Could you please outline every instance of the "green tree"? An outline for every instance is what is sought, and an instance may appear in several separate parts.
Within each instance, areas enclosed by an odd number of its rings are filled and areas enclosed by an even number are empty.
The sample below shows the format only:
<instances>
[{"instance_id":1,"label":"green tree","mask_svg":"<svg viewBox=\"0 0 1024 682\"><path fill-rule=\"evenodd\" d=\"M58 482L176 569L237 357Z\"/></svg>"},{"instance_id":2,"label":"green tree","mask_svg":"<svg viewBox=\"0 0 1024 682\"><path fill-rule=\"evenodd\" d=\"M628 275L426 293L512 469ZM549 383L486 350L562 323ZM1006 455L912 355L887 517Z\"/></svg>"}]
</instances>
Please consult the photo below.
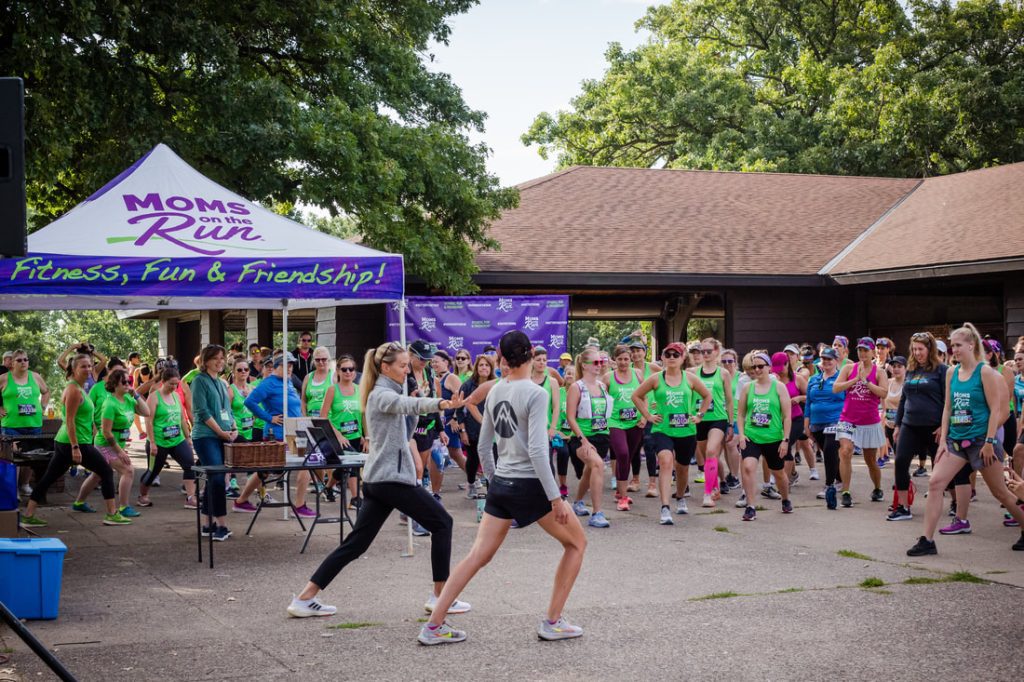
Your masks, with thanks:
<instances>
[{"instance_id":1,"label":"green tree","mask_svg":"<svg viewBox=\"0 0 1024 682\"><path fill-rule=\"evenodd\" d=\"M454 293L472 290L473 251L498 247L486 234L486 223L517 203L517 194L485 171L486 146L469 144L468 132L483 130L485 115L469 108L448 75L431 71L424 65L430 41L447 42L450 17L471 7L476 0L259 0L243 3L203 0L185 3L154 3L135 0L70 3L59 0L13 0L0 7L0 74L23 77L26 89L27 189L34 227L42 226L87 197L159 141L165 142L206 175L244 195L272 204L293 205L300 201L353 219L366 245L405 254L406 268L433 287Z\"/></svg>"},{"instance_id":2,"label":"green tree","mask_svg":"<svg viewBox=\"0 0 1024 682\"><path fill-rule=\"evenodd\" d=\"M613 43L605 54L609 65L602 79L586 81L569 111L539 114L522 140L540 145L541 156L556 154L560 165L606 165L924 177L1024 159L1024 5L1018 0L908 0L675 0L670 4L651 8L638 25L650 31L651 39L631 52Z\"/></svg>"},{"instance_id":3,"label":"green tree","mask_svg":"<svg viewBox=\"0 0 1024 682\"><path fill-rule=\"evenodd\" d=\"M582 319L569 321L569 346L568 351L574 355L580 352L588 343L588 339L596 339L602 349L610 352L622 339L631 335L637 328L643 332L645 342L650 344L653 336L653 323L649 321L623 320L596 320Z\"/></svg>"}]
</instances>

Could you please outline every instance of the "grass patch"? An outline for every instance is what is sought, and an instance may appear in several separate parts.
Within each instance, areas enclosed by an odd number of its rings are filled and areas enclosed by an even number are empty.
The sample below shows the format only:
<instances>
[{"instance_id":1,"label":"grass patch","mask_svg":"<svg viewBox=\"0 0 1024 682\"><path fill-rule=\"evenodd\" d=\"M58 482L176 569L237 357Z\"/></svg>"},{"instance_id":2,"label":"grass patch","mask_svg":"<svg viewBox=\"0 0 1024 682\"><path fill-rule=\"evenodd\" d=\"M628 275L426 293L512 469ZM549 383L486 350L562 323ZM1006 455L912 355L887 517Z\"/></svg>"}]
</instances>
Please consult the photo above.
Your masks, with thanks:
<instances>
[{"instance_id":1,"label":"grass patch","mask_svg":"<svg viewBox=\"0 0 1024 682\"><path fill-rule=\"evenodd\" d=\"M869 577L860 582L858 587L865 588L876 588L883 587L886 583L882 579L875 577Z\"/></svg>"},{"instance_id":2,"label":"grass patch","mask_svg":"<svg viewBox=\"0 0 1024 682\"><path fill-rule=\"evenodd\" d=\"M707 515L724 514L728 513L725 510L721 509L716 509L706 512L700 512L701 515Z\"/></svg>"},{"instance_id":3,"label":"grass patch","mask_svg":"<svg viewBox=\"0 0 1024 682\"><path fill-rule=\"evenodd\" d=\"M781 594L803 592L805 588L791 587L793 588L788 588L780 590L777 593Z\"/></svg>"},{"instance_id":4,"label":"grass patch","mask_svg":"<svg viewBox=\"0 0 1024 682\"><path fill-rule=\"evenodd\" d=\"M837 551L837 555L842 557L861 560L868 561L875 561L872 557L861 553L846 549L842 549Z\"/></svg>"},{"instance_id":5,"label":"grass patch","mask_svg":"<svg viewBox=\"0 0 1024 682\"><path fill-rule=\"evenodd\" d=\"M867 589L868 592L876 594L885 595L891 595L892 591L884 589Z\"/></svg>"},{"instance_id":6,"label":"grass patch","mask_svg":"<svg viewBox=\"0 0 1024 682\"><path fill-rule=\"evenodd\" d=\"M425 617L420 617L422 618L417 618L416 621L418 623L425 623L429 621L429 619Z\"/></svg>"},{"instance_id":7,"label":"grass patch","mask_svg":"<svg viewBox=\"0 0 1024 682\"><path fill-rule=\"evenodd\" d=\"M743 596L743 594L731 591L714 593L689 599L692 601L698 601L733 598L734 597Z\"/></svg>"},{"instance_id":8,"label":"grass patch","mask_svg":"<svg viewBox=\"0 0 1024 682\"><path fill-rule=\"evenodd\" d=\"M731 531L725 526L720 525L714 527L713 530L717 532L724 533L731 533Z\"/></svg>"},{"instance_id":9,"label":"grass patch","mask_svg":"<svg viewBox=\"0 0 1024 682\"><path fill-rule=\"evenodd\" d=\"M958 582L980 584L987 584L988 581L973 574L967 571L958 571L951 574L945 578L945 582Z\"/></svg>"},{"instance_id":10,"label":"grass patch","mask_svg":"<svg viewBox=\"0 0 1024 682\"><path fill-rule=\"evenodd\" d=\"M359 629L383 625L383 623L377 622L346 622L327 626L328 629L348 630L351 629Z\"/></svg>"},{"instance_id":11,"label":"grass patch","mask_svg":"<svg viewBox=\"0 0 1024 682\"><path fill-rule=\"evenodd\" d=\"M945 579L920 576L916 576L905 579L904 584L913 585L933 584L938 583L945 582Z\"/></svg>"},{"instance_id":12,"label":"grass patch","mask_svg":"<svg viewBox=\"0 0 1024 682\"><path fill-rule=\"evenodd\" d=\"M755 511L767 511L767 508L762 505L759 505L755 506Z\"/></svg>"}]
</instances>

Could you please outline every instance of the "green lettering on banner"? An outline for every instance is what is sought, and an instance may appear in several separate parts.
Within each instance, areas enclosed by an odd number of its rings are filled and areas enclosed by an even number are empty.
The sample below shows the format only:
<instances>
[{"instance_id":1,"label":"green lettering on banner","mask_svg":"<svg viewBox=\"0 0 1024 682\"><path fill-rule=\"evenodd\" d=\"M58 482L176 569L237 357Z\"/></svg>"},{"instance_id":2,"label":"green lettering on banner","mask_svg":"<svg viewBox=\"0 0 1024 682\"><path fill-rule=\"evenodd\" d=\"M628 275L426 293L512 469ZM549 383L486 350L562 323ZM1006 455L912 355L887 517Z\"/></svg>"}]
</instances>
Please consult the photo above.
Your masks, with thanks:
<instances>
[{"instance_id":1,"label":"green lettering on banner","mask_svg":"<svg viewBox=\"0 0 1024 682\"><path fill-rule=\"evenodd\" d=\"M219 260L213 262L207 273L207 280L214 283L225 282L225 275L221 270L221 263Z\"/></svg>"},{"instance_id":2,"label":"green lettering on banner","mask_svg":"<svg viewBox=\"0 0 1024 682\"><path fill-rule=\"evenodd\" d=\"M164 270L161 266L162 263L170 262L170 258L162 258L146 263L144 270L140 278L140 281L145 282L150 275Z\"/></svg>"}]
</instances>

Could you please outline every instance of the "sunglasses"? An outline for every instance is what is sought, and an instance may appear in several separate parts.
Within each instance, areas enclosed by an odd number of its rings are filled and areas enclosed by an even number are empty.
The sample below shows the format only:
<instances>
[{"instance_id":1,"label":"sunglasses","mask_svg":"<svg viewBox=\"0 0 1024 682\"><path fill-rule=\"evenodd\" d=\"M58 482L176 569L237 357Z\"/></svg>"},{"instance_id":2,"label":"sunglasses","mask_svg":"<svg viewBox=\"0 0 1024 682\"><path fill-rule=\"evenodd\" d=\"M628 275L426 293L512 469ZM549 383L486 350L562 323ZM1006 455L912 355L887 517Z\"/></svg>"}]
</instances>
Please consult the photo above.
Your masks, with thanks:
<instances>
[{"instance_id":1,"label":"sunglasses","mask_svg":"<svg viewBox=\"0 0 1024 682\"><path fill-rule=\"evenodd\" d=\"M313 339L309 338L302 338L301 340L300 338L300 343L311 343Z\"/></svg>"},{"instance_id":2,"label":"sunglasses","mask_svg":"<svg viewBox=\"0 0 1024 682\"><path fill-rule=\"evenodd\" d=\"M668 358L680 358L681 356L680 352L674 351L666 351L663 353L663 357Z\"/></svg>"},{"instance_id":3,"label":"sunglasses","mask_svg":"<svg viewBox=\"0 0 1024 682\"><path fill-rule=\"evenodd\" d=\"M20 357L22 358L16 358L15 357L14 362L23 362L27 363L29 362L29 358L25 357Z\"/></svg>"},{"instance_id":4,"label":"sunglasses","mask_svg":"<svg viewBox=\"0 0 1024 682\"><path fill-rule=\"evenodd\" d=\"M338 369L341 372L349 373L353 373L357 370L353 367L343 367Z\"/></svg>"},{"instance_id":5,"label":"sunglasses","mask_svg":"<svg viewBox=\"0 0 1024 682\"><path fill-rule=\"evenodd\" d=\"M587 365L604 366L608 362L602 359L600 360L586 361L582 364Z\"/></svg>"},{"instance_id":6,"label":"sunglasses","mask_svg":"<svg viewBox=\"0 0 1024 682\"><path fill-rule=\"evenodd\" d=\"M714 353L714 349L701 349L700 352L705 355L710 355Z\"/></svg>"},{"instance_id":7,"label":"sunglasses","mask_svg":"<svg viewBox=\"0 0 1024 682\"><path fill-rule=\"evenodd\" d=\"M120 385L129 385L129 383L127 379L124 379L119 382Z\"/></svg>"},{"instance_id":8,"label":"sunglasses","mask_svg":"<svg viewBox=\"0 0 1024 682\"><path fill-rule=\"evenodd\" d=\"M722 359L719 361L723 364L735 364L736 360L729 358L731 359Z\"/></svg>"},{"instance_id":9,"label":"sunglasses","mask_svg":"<svg viewBox=\"0 0 1024 682\"><path fill-rule=\"evenodd\" d=\"M766 369L769 366L765 364L754 364L750 367L753 369L759 371Z\"/></svg>"},{"instance_id":10,"label":"sunglasses","mask_svg":"<svg viewBox=\"0 0 1024 682\"><path fill-rule=\"evenodd\" d=\"M239 367L235 369L236 374L237 373L247 373L250 371L248 367Z\"/></svg>"},{"instance_id":11,"label":"sunglasses","mask_svg":"<svg viewBox=\"0 0 1024 682\"><path fill-rule=\"evenodd\" d=\"M317 362L329 362L330 358L314 358L314 361Z\"/></svg>"},{"instance_id":12,"label":"sunglasses","mask_svg":"<svg viewBox=\"0 0 1024 682\"><path fill-rule=\"evenodd\" d=\"M457 356L456 359L458 361L469 361L470 359L469 357L465 356Z\"/></svg>"}]
</instances>

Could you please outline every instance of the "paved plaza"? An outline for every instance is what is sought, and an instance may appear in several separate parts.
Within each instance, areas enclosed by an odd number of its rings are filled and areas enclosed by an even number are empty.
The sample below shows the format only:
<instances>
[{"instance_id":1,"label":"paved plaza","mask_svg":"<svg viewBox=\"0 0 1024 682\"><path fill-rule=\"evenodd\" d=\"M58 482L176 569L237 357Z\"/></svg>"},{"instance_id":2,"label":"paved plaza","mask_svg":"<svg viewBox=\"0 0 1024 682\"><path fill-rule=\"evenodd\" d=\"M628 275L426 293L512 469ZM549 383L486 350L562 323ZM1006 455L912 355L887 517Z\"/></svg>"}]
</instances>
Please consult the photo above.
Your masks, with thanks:
<instances>
[{"instance_id":1,"label":"paved plaza","mask_svg":"<svg viewBox=\"0 0 1024 682\"><path fill-rule=\"evenodd\" d=\"M415 642L429 588L429 538L417 538L414 558L401 558L407 532L394 515L368 553L348 567L325 593L325 601L340 608L336 617L290 620L283 609L338 540L336 525L319 528L306 554L298 554L303 536L294 520L283 522L280 509L259 518L251 538L243 534L249 515L230 514L233 538L216 546L216 568L197 562L193 512L182 509L177 469L162 475L164 486L153 491L154 506L130 527L103 527L98 516L70 512L71 493L53 494L40 515L51 523L41 534L60 538L68 545L59 619L28 624L80 680L281 680L285 679L402 680L607 680L618 679L841 680L1014 679L1022 669L1019 623L1024 612L1024 553L1009 551L1018 530L1003 528L1001 512L983 487L970 513L974 534L938 538L939 556L910 561L904 552L921 532L924 497L918 499L912 522L886 523L884 504L867 502L870 482L863 464L855 469L855 507L830 513L815 496L821 487L803 476L794 491L795 515L781 515L778 501L759 500L766 509L753 524L741 522L734 492L713 513L699 508L699 496L691 499L691 513L669 528L657 525L658 501L637 496L633 512L608 512L611 529L586 529L590 541L584 566L565 613L587 633L575 641L540 642L534 630L544 611L559 547L537 527L510 532L506 545L463 594L474 610L449 620L469 632L467 643L426 649ZM457 474L447 480L444 501L456 520L453 562L465 555L475 535L475 505L456 490ZM7 630L1 631L15 679L50 679L48 670ZM892 486L889 466L884 487Z\"/></svg>"}]
</instances>

